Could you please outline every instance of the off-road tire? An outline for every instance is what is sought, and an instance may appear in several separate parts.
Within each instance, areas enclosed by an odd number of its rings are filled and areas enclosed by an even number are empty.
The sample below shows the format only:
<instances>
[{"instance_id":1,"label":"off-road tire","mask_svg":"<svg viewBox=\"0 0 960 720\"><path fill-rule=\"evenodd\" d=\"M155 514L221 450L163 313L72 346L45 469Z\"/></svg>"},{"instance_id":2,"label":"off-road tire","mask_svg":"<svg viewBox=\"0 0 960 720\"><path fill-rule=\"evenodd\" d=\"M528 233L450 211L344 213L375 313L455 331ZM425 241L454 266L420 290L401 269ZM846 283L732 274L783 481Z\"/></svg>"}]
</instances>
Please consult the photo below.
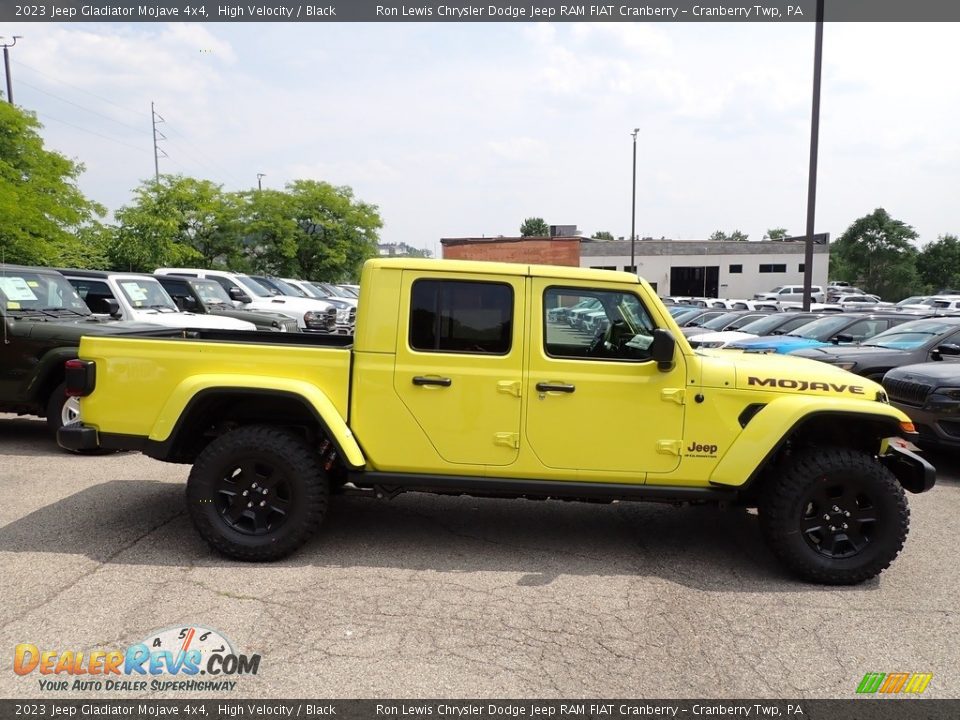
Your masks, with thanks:
<instances>
[{"instance_id":1,"label":"off-road tire","mask_svg":"<svg viewBox=\"0 0 960 720\"><path fill-rule=\"evenodd\" d=\"M252 425L239 428L215 439L197 457L188 479L187 492L188 511L196 529L212 548L229 557L245 561L273 561L290 555L314 535L326 515L329 499L329 482L316 454L304 439L285 429L270 426ZM276 529L254 530L256 510L243 510L245 515L232 524L229 516L234 498L229 492L228 485L236 484L236 495L245 489L259 500L258 490L250 490L248 484L260 473L269 469L273 478L281 478L286 490L286 512ZM247 477L239 465L244 464L258 468ZM246 528L237 529L245 522Z\"/></svg>"},{"instance_id":2,"label":"off-road tire","mask_svg":"<svg viewBox=\"0 0 960 720\"><path fill-rule=\"evenodd\" d=\"M808 582L832 585L853 585L874 577L888 567L902 549L909 529L909 509L904 491L894 475L871 455L851 449L830 447L798 453L765 482L759 504L761 530L770 549L793 574ZM854 518L874 515L874 520L856 524L842 514L844 510L851 512ZM848 520L851 534L829 532L830 527L840 528ZM843 492L823 507L817 507L829 493ZM845 549L849 556L829 556L831 548ZM864 542L859 551L849 538L855 536ZM810 530L820 520L824 523L820 530ZM833 513L833 507L841 507L841 512Z\"/></svg>"}]
</instances>

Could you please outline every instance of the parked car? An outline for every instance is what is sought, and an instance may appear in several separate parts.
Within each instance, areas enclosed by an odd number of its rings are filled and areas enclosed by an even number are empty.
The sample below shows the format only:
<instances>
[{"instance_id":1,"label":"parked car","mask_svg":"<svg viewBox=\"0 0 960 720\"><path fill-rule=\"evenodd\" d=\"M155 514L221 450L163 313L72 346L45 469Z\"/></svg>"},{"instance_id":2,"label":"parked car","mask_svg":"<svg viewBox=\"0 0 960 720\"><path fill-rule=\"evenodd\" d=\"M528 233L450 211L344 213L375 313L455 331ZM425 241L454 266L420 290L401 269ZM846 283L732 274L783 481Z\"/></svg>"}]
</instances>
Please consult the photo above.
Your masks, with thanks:
<instances>
[{"instance_id":1,"label":"parked car","mask_svg":"<svg viewBox=\"0 0 960 720\"><path fill-rule=\"evenodd\" d=\"M871 311L880 308L892 308L896 306L892 303L884 302L876 295L860 294L844 294L839 297L835 304L839 306L842 310L848 312L852 311L856 312Z\"/></svg>"},{"instance_id":2,"label":"parked car","mask_svg":"<svg viewBox=\"0 0 960 720\"><path fill-rule=\"evenodd\" d=\"M729 343L764 336L772 336L781 335L786 333L824 315L819 313L797 312L790 313L774 313L766 317L754 320L738 329L719 332L710 332L689 336L688 341L692 347L707 349L725 348Z\"/></svg>"},{"instance_id":3,"label":"parked car","mask_svg":"<svg viewBox=\"0 0 960 720\"><path fill-rule=\"evenodd\" d=\"M355 329L358 300L344 290L330 284L292 279L282 278L284 283L302 292L307 297L326 300L335 306L337 310L337 326L340 331L352 335Z\"/></svg>"},{"instance_id":4,"label":"parked car","mask_svg":"<svg viewBox=\"0 0 960 720\"><path fill-rule=\"evenodd\" d=\"M718 332L738 329L742 326L760 318L768 316L771 312L767 311L739 310L728 312L707 320L702 323L696 322L681 328L682 333L688 338L708 331Z\"/></svg>"},{"instance_id":5,"label":"parked car","mask_svg":"<svg viewBox=\"0 0 960 720\"><path fill-rule=\"evenodd\" d=\"M888 370L893 368L916 363L941 360L944 356L960 355L960 317L937 317L910 320L875 336L858 346L810 348L798 351L794 354L834 365L879 382Z\"/></svg>"},{"instance_id":6,"label":"parked car","mask_svg":"<svg viewBox=\"0 0 960 720\"><path fill-rule=\"evenodd\" d=\"M181 311L230 317L253 323L260 331L295 332L299 331L296 320L280 313L251 310L242 304L231 300L222 286L212 280L205 279L169 276L154 276L171 297Z\"/></svg>"},{"instance_id":7,"label":"parked car","mask_svg":"<svg viewBox=\"0 0 960 720\"><path fill-rule=\"evenodd\" d=\"M587 297L572 305L567 306L562 305L548 309L546 313L548 321L569 324L569 317L571 312L585 308L589 306L595 307L597 301L591 297Z\"/></svg>"},{"instance_id":8,"label":"parked car","mask_svg":"<svg viewBox=\"0 0 960 720\"><path fill-rule=\"evenodd\" d=\"M337 297L320 297L315 293L285 281L279 278L255 275L250 276L272 292L275 297L292 298L298 298L323 301L333 306L336 311L336 321L335 332L352 335L354 331L356 315L356 303Z\"/></svg>"},{"instance_id":9,"label":"parked car","mask_svg":"<svg viewBox=\"0 0 960 720\"><path fill-rule=\"evenodd\" d=\"M828 345L846 345L862 342L894 326L910 320L909 316L891 313L883 315L878 314L858 315L843 313L828 315L801 326L781 336L738 341L729 344L728 348L764 352L789 353L802 349Z\"/></svg>"},{"instance_id":10,"label":"parked car","mask_svg":"<svg viewBox=\"0 0 960 720\"><path fill-rule=\"evenodd\" d=\"M185 277L195 277L211 279L219 283L231 299L242 303L251 309L282 313L295 319L301 331L327 333L334 332L336 327L336 309L330 304L320 300L279 297L249 276L243 274L224 271L189 268L160 268L154 271L154 275L165 275Z\"/></svg>"},{"instance_id":11,"label":"parked car","mask_svg":"<svg viewBox=\"0 0 960 720\"><path fill-rule=\"evenodd\" d=\"M713 300L709 303L709 307L730 310L756 310L757 306L754 300L738 299L730 299L718 298Z\"/></svg>"},{"instance_id":12,"label":"parked car","mask_svg":"<svg viewBox=\"0 0 960 720\"><path fill-rule=\"evenodd\" d=\"M864 291L857 287L848 284L841 286L828 286L826 293L826 302L831 303L837 302L838 299L846 295L855 294L859 295L866 294Z\"/></svg>"},{"instance_id":13,"label":"parked car","mask_svg":"<svg viewBox=\"0 0 960 720\"><path fill-rule=\"evenodd\" d=\"M927 362L894 368L887 372L882 382L891 404L906 413L913 421L919 436L919 445L960 449L960 362L952 361L954 356L941 354L941 358L950 362Z\"/></svg>"},{"instance_id":14,"label":"parked car","mask_svg":"<svg viewBox=\"0 0 960 720\"><path fill-rule=\"evenodd\" d=\"M67 278L93 313L117 319L147 322L174 328L199 328L229 330L256 330L256 325L251 322L221 315L203 314L182 311L154 276L144 274L91 270L63 269L61 273Z\"/></svg>"},{"instance_id":15,"label":"parked car","mask_svg":"<svg viewBox=\"0 0 960 720\"><path fill-rule=\"evenodd\" d=\"M718 309L697 308L691 313L682 314L674 317L675 320L680 327L695 326L720 316L726 314L726 310Z\"/></svg>"},{"instance_id":16,"label":"parked car","mask_svg":"<svg viewBox=\"0 0 960 720\"><path fill-rule=\"evenodd\" d=\"M933 314L950 314L960 311L960 296L938 295L926 297L924 300L916 303L905 304L901 306L904 310L924 311Z\"/></svg>"},{"instance_id":17,"label":"parked car","mask_svg":"<svg viewBox=\"0 0 960 720\"><path fill-rule=\"evenodd\" d=\"M114 321L95 317L70 283L59 273L50 269L0 264L0 317L4 325L4 337L0 347L0 412L45 417L49 429L54 433L63 425L77 421L79 417L79 403L75 397L67 397L65 387L65 362L76 359L81 336L147 335L152 336L171 334L170 330L156 324Z\"/></svg>"},{"instance_id":18,"label":"parked car","mask_svg":"<svg viewBox=\"0 0 960 720\"><path fill-rule=\"evenodd\" d=\"M771 291L763 293L758 293L754 295L754 300L772 300L780 303L785 302L803 302L804 298L804 285L786 285L774 287ZM822 303L826 301L826 296L822 287L818 285L811 285L811 301Z\"/></svg>"}]
</instances>

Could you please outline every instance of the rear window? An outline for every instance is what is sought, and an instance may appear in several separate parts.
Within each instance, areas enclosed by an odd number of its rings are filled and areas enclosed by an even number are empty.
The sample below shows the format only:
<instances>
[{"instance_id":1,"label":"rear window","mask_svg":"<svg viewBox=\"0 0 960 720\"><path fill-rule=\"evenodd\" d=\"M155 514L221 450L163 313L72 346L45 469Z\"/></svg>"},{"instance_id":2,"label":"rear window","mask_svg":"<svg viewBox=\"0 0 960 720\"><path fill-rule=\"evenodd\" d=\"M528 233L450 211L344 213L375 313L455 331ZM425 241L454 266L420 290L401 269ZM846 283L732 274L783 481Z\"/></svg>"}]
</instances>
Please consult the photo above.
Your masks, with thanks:
<instances>
[{"instance_id":1,"label":"rear window","mask_svg":"<svg viewBox=\"0 0 960 720\"><path fill-rule=\"evenodd\" d=\"M513 289L508 284L467 281L432 280L417 280L411 289L410 345L414 350L432 352L473 353L505 355L510 351L512 339Z\"/></svg>"}]
</instances>

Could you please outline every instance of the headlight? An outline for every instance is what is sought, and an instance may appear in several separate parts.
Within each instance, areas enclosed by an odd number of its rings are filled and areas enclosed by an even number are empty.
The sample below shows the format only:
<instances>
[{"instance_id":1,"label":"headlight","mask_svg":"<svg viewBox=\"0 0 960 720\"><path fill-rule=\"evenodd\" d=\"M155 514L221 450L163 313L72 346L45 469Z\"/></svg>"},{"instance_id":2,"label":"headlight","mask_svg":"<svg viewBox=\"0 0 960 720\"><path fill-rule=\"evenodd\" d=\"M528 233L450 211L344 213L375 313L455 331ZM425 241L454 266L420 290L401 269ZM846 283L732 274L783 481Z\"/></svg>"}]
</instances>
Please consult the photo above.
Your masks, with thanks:
<instances>
[{"instance_id":1,"label":"headlight","mask_svg":"<svg viewBox=\"0 0 960 720\"><path fill-rule=\"evenodd\" d=\"M323 314L309 311L304 314L304 322L307 327L313 329L326 329L327 325L326 320Z\"/></svg>"},{"instance_id":2,"label":"headlight","mask_svg":"<svg viewBox=\"0 0 960 720\"><path fill-rule=\"evenodd\" d=\"M349 311L347 307L337 309L337 320L345 322L349 320Z\"/></svg>"},{"instance_id":3,"label":"headlight","mask_svg":"<svg viewBox=\"0 0 960 720\"><path fill-rule=\"evenodd\" d=\"M946 397L952 400L960 401L960 388L948 387L941 388L937 388L934 392L934 394L941 395Z\"/></svg>"},{"instance_id":4,"label":"headlight","mask_svg":"<svg viewBox=\"0 0 960 720\"><path fill-rule=\"evenodd\" d=\"M851 371L857 366L857 362L853 361L842 361L835 363L835 366L847 371Z\"/></svg>"}]
</instances>

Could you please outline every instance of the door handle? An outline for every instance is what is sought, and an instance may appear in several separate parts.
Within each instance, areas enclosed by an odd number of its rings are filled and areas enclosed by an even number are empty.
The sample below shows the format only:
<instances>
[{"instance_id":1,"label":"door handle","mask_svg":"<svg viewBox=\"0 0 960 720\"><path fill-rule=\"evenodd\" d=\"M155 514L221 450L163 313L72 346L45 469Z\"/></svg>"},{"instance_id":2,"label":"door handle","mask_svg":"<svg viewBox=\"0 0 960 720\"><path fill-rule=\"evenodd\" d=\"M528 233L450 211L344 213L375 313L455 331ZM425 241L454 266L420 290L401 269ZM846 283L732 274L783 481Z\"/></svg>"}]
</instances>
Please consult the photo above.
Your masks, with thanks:
<instances>
[{"instance_id":1,"label":"door handle","mask_svg":"<svg viewBox=\"0 0 960 720\"><path fill-rule=\"evenodd\" d=\"M575 386L571 384L542 382L538 382L535 389L539 392L556 392L573 393L575 390Z\"/></svg>"},{"instance_id":2,"label":"door handle","mask_svg":"<svg viewBox=\"0 0 960 720\"><path fill-rule=\"evenodd\" d=\"M447 387L451 386L452 382L451 378L437 377L414 376L412 380L413 384L419 386L436 386Z\"/></svg>"}]
</instances>

